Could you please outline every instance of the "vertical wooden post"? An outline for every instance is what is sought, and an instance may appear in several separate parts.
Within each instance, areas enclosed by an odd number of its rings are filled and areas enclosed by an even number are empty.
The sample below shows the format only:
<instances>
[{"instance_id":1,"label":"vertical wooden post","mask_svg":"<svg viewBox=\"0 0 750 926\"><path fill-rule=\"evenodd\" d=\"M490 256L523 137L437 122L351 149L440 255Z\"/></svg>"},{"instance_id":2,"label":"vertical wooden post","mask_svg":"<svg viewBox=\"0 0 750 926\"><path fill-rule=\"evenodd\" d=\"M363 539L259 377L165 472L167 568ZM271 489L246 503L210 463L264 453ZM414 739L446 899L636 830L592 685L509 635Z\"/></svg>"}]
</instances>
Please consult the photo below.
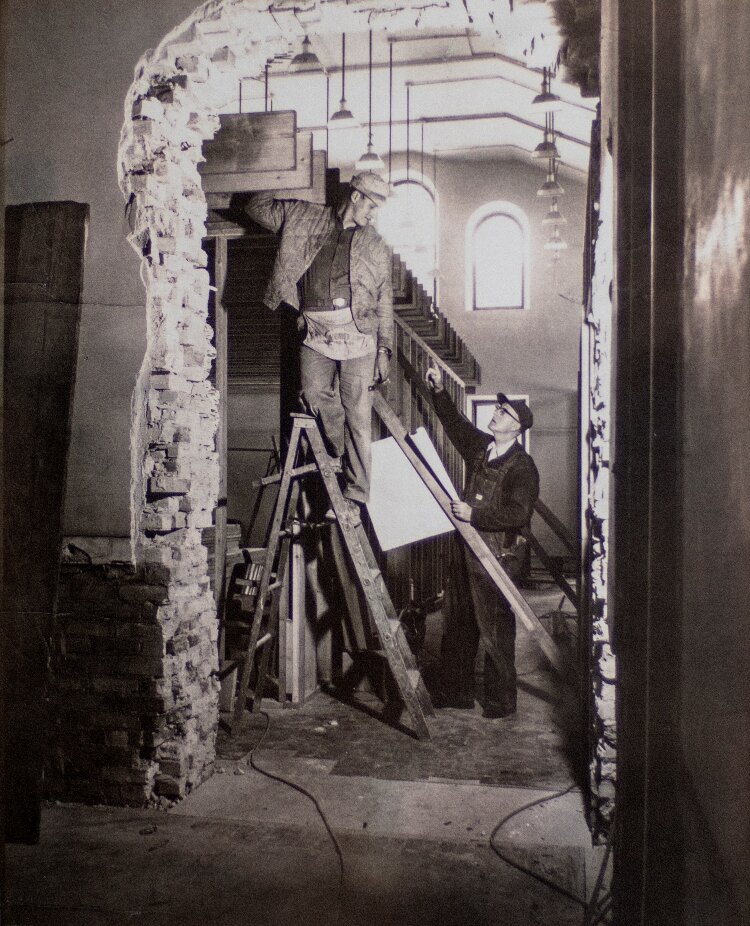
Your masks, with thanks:
<instances>
[{"instance_id":1,"label":"vertical wooden post","mask_svg":"<svg viewBox=\"0 0 750 926\"><path fill-rule=\"evenodd\" d=\"M39 836L44 751L49 719L47 695L51 643L55 635L58 579L62 539L62 522L78 343L88 205L71 202L17 204L6 209L3 385L2 415L8 432L3 449L3 574L0 637L5 659L3 724L0 733L5 749L5 769L0 768L0 787L5 807L5 836L10 841L37 843Z\"/></svg>"},{"instance_id":2,"label":"vertical wooden post","mask_svg":"<svg viewBox=\"0 0 750 926\"><path fill-rule=\"evenodd\" d=\"M216 449L220 466L219 493L215 515L214 566L214 588L218 619L221 620L224 600L226 557L227 495L227 405L228 361L227 314L223 299L227 272L228 242L226 237L220 236L216 238L215 265L215 346L216 350L215 367L215 383L219 398L219 423L216 439ZM219 658L223 659L224 635L221 633Z\"/></svg>"}]
</instances>

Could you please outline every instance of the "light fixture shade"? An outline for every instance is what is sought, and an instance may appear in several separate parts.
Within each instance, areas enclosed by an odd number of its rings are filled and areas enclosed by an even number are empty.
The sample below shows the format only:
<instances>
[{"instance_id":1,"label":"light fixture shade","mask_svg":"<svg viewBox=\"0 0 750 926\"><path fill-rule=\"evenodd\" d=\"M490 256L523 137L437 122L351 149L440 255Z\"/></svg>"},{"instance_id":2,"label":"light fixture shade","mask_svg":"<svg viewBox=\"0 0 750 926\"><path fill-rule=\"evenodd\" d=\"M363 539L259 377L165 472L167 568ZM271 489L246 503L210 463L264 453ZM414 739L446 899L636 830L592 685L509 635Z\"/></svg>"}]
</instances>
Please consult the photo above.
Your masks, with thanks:
<instances>
[{"instance_id":1,"label":"light fixture shade","mask_svg":"<svg viewBox=\"0 0 750 926\"><path fill-rule=\"evenodd\" d=\"M549 113L560 111L562 108L562 101L557 95L548 90L545 90L536 95L532 101L532 107L535 111Z\"/></svg>"},{"instance_id":2,"label":"light fixture shade","mask_svg":"<svg viewBox=\"0 0 750 926\"><path fill-rule=\"evenodd\" d=\"M564 215L560 212L556 199L554 199L547 214L542 221L543 226L544 225L558 226L567 224L567 220Z\"/></svg>"},{"instance_id":3,"label":"light fixture shade","mask_svg":"<svg viewBox=\"0 0 750 926\"><path fill-rule=\"evenodd\" d=\"M384 163L378 154L374 151L371 143L368 143L366 153L362 155L356 163L355 168L359 170L379 171L384 169Z\"/></svg>"},{"instance_id":4,"label":"light fixture shade","mask_svg":"<svg viewBox=\"0 0 750 926\"><path fill-rule=\"evenodd\" d=\"M290 64L290 71L294 73L314 72L322 70L322 65L316 54L312 51L309 37L305 34L302 44L302 51L294 56Z\"/></svg>"},{"instance_id":5,"label":"light fixture shade","mask_svg":"<svg viewBox=\"0 0 750 926\"><path fill-rule=\"evenodd\" d=\"M544 245L545 250L560 251L567 249L568 245L561 237L559 227L556 226L550 239Z\"/></svg>"},{"instance_id":6,"label":"light fixture shade","mask_svg":"<svg viewBox=\"0 0 750 926\"><path fill-rule=\"evenodd\" d=\"M538 144L532 153L532 157L536 159L549 158L559 159L559 153L554 140L544 138L546 139Z\"/></svg>"},{"instance_id":7,"label":"light fixture shade","mask_svg":"<svg viewBox=\"0 0 750 926\"><path fill-rule=\"evenodd\" d=\"M329 125L332 128L348 128L360 125L348 108L347 102L343 97L340 102L339 109L330 116Z\"/></svg>"},{"instance_id":8,"label":"light fixture shade","mask_svg":"<svg viewBox=\"0 0 750 926\"><path fill-rule=\"evenodd\" d=\"M537 197L555 197L564 194L564 190L558 182L554 171L550 171L547 176L546 180L537 192Z\"/></svg>"}]
</instances>

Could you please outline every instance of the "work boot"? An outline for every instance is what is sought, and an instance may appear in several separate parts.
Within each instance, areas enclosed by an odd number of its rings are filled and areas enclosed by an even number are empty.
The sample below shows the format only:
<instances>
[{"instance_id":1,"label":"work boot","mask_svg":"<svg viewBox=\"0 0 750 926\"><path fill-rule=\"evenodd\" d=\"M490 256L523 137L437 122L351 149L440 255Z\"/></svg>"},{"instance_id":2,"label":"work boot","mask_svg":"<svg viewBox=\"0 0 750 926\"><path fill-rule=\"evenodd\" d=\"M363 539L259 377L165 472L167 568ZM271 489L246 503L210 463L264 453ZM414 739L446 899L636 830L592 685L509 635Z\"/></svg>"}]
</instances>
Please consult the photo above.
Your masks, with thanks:
<instances>
[{"instance_id":1,"label":"work boot","mask_svg":"<svg viewBox=\"0 0 750 926\"><path fill-rule=\"evenodd\" d=\"M501 701L489 701L485 702L483 710L483 717L490 719L495 719L507 717L516 713L516 696L509 696Z\"/></svg>"}]
</instances>

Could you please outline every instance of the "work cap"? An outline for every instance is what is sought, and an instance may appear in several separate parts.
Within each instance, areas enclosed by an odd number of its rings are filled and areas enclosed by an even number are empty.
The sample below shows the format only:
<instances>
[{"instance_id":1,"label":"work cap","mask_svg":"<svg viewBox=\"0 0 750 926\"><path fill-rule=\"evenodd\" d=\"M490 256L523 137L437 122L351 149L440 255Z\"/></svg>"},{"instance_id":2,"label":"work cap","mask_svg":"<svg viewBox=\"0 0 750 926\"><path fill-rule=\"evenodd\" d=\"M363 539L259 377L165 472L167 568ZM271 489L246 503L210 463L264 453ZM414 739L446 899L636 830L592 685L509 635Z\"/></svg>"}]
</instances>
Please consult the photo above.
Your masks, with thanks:
<instances>
[{"instance_id":1,"label":"work cap","mask_svg":"<svg viewBox=\"0 0 750 926\"><path fill-rule=\"evenodd\" d=\"M379 205L383 203L388 198L390 191L388 182L375 172L369 171L354 174L350 182L351 188L357 190L372 200Z\"/></svg>"},{"instance_id":2,"label":"work cap","mask_svg":"<svg viewBox=\"0 0 750 926\"><path fill-rule=\"evenodd\" d=\"M503 393L497 393L497 402L502 405L507 405L512 408L521 425L521 429L524 431L532 427L533 423L533 414L524 399L517 399L511 400Z\"/></svg>"}]
</instances>

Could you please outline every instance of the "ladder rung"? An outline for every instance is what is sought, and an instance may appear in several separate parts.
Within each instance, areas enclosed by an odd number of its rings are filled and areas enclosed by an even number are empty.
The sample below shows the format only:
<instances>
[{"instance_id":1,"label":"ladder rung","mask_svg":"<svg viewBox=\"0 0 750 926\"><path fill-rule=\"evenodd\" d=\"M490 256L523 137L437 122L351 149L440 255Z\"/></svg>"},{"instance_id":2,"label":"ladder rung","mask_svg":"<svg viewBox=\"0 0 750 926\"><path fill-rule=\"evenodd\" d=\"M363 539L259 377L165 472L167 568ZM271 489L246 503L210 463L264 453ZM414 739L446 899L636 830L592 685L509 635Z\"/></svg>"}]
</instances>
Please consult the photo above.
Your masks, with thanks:
<instances>
[{"instance_id":1,"label":"ladder rung","mask_svg":"<svg viewBox=\"0 0 750 926\"><path fill-rule=\"evenodd\" d=\"M259 638L256 645L256 649L260 648L267 643L272 639L272 634L266 633Z\"/></svg>"},{"instance_id":2,"label":"ladder rung","mask_svg":"<svg viewBox=\"0 0 750 926\"><path fill-rule=\"evenodd\" d=\"M280 581L276 581L274 582L268 586L268 591L270 592L282 587L283 583Z\"/></svg>"},{"instance_id":3,"label":"ladder rung","mask_svg":"<svg viewBox=\"0 0 750 926\"><path fill-rule=\"evenodd\" d=\"M242 664L243 659L233 659L224 663L217 673L216 677L220 680L222 680L227 677L237 668Z\"/></svg>"}]
</instances>

